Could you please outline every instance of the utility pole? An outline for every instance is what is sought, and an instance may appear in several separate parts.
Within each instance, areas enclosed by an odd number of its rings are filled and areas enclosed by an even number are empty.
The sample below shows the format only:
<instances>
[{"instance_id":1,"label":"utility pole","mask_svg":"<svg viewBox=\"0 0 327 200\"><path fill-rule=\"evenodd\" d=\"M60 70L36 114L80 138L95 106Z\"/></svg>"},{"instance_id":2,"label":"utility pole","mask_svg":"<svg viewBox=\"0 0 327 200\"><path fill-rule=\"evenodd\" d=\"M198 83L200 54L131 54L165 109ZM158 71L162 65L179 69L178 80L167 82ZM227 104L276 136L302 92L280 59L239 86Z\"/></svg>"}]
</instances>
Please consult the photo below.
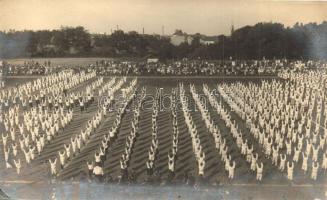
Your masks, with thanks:
<instances>
[{"instance_id":1,"label":"utility pole","mask_svg":"<svg viewBox=\"0 0 327 200\"><path fill-rule=\"evenodd\" d=\"M234 55L234 59L235 61L237 57L236 42L232 37L234 32L234 24L232 19L231 26L231 34L233 49L234 53L233 57Z\"/></svg>"},{"instance_id":2,"label":"utility pole","mask_svg":"<svg viewBox=\"0 0 327 200\"><path fill-rule=\"evenodd\" d=\"M142 33L144 36L145 31L144 30L144 26L142 29Z\"/></svg>"},{"instance_id":3,"label":"utility pole","mask_svg":"<svg viewBox=\"0 0 327 200\"><path fill-rule=\"evenodd\" d=\"M225 57L224 52L225 54L224 49L224 34L223 36L222 39L223 37L222 42L222 52L223 60L223 64L225 64L224 55Z\"/></svg>"}]
</instances>

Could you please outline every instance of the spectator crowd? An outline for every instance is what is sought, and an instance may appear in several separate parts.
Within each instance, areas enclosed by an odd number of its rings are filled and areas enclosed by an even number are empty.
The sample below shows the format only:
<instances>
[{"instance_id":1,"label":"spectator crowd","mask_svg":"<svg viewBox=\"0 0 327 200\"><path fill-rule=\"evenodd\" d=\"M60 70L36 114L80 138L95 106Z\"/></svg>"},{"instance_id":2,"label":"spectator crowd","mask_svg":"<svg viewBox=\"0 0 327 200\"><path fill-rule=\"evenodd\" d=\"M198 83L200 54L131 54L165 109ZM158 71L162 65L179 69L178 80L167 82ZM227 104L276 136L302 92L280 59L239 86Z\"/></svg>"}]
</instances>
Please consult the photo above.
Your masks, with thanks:
<instances>
[{"instance_id":1,"label":"spectator crowd","mask_svg":"<svg viewBox=\"0 0 327 200\"><path fill-rule=\"evenodd\" d=\"M45 75L50 73L67 69L73 69L76 71L95 71L99 75L119 75L123 76L128 75L141 75L145 76L149 75L158 76L225 76L277 75L280 71L294 71L317 70L325 69L327 65L325 61L317 61L289 60L285 59L279 60L234 60L231 58L228 60L220 61L202 60L190 60L186 59L175 61L160 62L155 59L152 59L156 61L135 61L103 60L99 60L94 63L89 65L79 66L74 65L66 66L55 65L49 61L45 61L42 63L35 61L26 61L22 64L10 64L4 65L2 71L4 75L12 76L15 75Z\"/></svg>"}]
</instances>

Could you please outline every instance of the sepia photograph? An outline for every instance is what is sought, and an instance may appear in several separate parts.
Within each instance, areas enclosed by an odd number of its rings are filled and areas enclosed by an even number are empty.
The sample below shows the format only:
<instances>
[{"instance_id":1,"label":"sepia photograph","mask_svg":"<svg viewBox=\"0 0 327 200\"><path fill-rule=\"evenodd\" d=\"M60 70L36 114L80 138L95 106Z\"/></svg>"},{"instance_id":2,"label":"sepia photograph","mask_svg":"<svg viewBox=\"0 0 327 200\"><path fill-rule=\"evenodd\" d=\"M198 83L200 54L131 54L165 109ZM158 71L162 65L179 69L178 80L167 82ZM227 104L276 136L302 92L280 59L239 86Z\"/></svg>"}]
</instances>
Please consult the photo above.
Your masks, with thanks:
<instances>
[{"instance_id":1,"label":"sepia photograph","mask_svg":"<svg viewBox=\"0 0 327 200\"><path fill-rule=\"evenodd\" d=\"M327 200L327 0L0 0L0 199L9 200L145 200L212 200Z\"/></svg>"}]
</instances>

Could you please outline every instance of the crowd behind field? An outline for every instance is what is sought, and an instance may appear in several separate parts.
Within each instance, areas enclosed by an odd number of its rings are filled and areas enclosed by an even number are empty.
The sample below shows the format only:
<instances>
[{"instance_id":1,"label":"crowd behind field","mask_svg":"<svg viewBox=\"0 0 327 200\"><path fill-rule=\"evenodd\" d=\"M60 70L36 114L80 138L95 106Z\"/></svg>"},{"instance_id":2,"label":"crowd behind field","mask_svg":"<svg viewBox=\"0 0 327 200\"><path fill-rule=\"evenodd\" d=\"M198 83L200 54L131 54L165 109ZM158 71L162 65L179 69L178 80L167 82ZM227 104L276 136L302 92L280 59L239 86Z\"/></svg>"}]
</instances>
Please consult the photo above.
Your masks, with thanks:
<instances>
[{"instance_id":1,"label":"crowd behind field","mask_svg":"<svg viewBox=\"0 0 327 200\"><path fill-rule=\"evenodd\" d=\"M158 61L151 62L147 61L123 61L106 59L101 59L92 64L82 66L73 64L69 65L58 65L50 61L36 61L32 60L26 61L22 64L6 64L2 69L3 74L8 76L19 75L45 75L65 69L73 69L76 71L84 70L85 71L96 71L97 75L117 75L121 76L132 75L136 75L183 76L215 76L219 75L224 76L235 76L258 75L276 75L280 72L285 70L292 71L296 71L317 70L326 69L327 63L323 61L316 61L310 60L306 61L300 60L289 60L285 59L277 60L236 60L230 59L222 61L196 60L183 60L162 62Z\"/></svg>"}]
</instances>

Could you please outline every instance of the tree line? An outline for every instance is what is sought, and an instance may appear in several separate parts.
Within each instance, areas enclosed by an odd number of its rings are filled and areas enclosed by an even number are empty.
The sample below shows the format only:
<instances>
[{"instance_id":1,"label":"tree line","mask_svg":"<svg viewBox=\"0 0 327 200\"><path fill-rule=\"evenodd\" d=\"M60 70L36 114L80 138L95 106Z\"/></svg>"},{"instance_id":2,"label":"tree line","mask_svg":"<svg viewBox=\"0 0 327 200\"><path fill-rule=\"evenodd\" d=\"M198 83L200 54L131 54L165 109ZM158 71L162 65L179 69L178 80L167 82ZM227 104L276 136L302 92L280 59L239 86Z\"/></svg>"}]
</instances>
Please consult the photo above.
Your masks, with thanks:
<instances>
[{"instance_id":1,"label":"tree line","mask_svg":"<svg viewBox=\"0 0 327 200\"><path fill-rule=\"evenodd\" d=\"M201 44L200 40L201 34L192 35L193 40L190 44L185 42L177 46L172 45L168 36L141 34L134 31L124 33L121 29L110 34L91 34L83 27L63 27L57 30L21 31L9 30L11 31L0 31L0 58L31 57L87 57L91 56L112 57L132 57L138 58L157 57L163 60L168 59L180 59L184 58L197 59L228 59L231 57L237 59L260 59L264 58L269 59L278 58L299 59L327 59L327 21L319 24L315 23L302 24L298 23L291 27L286 27L282 24L278 23L259 23L253 26L246 26L233 31L230 36L223 35L215 36L218 42L209 45Z\"/></svg>"}]
</instances>

